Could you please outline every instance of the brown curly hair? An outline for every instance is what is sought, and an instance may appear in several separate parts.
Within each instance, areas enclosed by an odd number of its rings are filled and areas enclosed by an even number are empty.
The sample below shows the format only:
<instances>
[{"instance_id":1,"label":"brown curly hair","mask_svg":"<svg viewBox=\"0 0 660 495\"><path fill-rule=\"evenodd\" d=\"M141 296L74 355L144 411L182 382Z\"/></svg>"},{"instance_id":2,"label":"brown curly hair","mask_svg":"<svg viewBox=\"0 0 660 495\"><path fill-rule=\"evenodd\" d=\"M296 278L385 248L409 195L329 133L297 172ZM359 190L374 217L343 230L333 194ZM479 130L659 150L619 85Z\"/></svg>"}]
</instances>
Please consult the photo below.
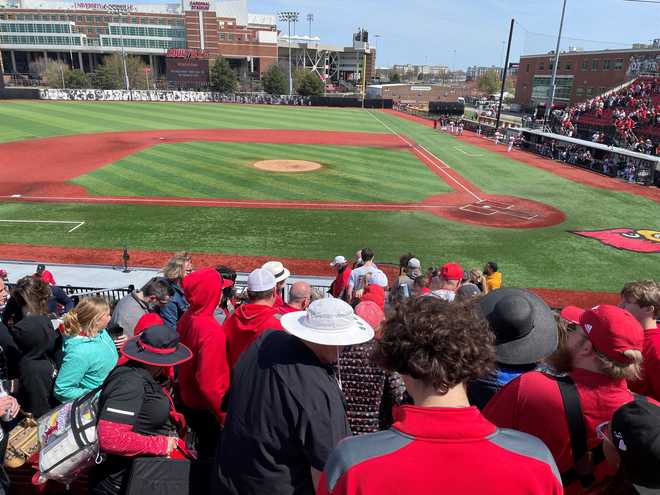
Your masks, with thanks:
<instances>
[{"instance_id":1,"label":"brown curly hair","mask_svg":"<svg viewBox=\"0 0 660 495\"><path fill-rule=\"evenodd\" d=\"M12 296L20 306L24 307L28 314L35 315L44 315L48 313L47 304L48 299L51 297L52 293L49 285L38 277L29 275L23 277L17 281L12 291Z\"/></svg>"},{"instance_id":2,"label":"brown curly hair","mask_svg":"<svg viewBox=\"0 0 660 495\"><path fill-rule=\"evenodd\" d=\"M377 365L387 370L410 376L434 388L443 395L457 385L484 376L494 370L495 362L494 336L490 330L487 321L476 311L474 301L469 300L450 303L436 298L420 297L399 305L383 324L383 338L376 343L373 359Z\"/></svg>"}]
</instances>

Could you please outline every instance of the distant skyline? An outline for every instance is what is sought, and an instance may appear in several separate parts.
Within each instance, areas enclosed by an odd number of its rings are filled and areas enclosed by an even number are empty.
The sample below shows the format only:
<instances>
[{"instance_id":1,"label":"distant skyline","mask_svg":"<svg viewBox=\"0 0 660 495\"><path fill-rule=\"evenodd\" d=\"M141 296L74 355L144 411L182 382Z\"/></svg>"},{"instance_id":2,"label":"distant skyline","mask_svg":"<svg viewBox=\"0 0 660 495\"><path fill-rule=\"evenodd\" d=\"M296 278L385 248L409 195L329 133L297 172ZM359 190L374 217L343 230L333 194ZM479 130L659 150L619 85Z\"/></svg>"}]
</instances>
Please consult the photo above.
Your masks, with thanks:
<instances>
[{"instance_id":1,"label":"distant skyline","mask_svg":"<svg viewBox=\"0 0 660 495\"><path fill-rule=\"evenodd\" d=\"M386 0L336 0L329 2L318 0L249 0L249 11L260 13L275 13L282 10L296 10L302 14L296 29L297 34L308 33L307 13L314 13L313 34L320 36L323 43L342 45L351 45L352 34L359 26L369 30L372 45L378 45L377 66L390 66L394 64L443 64L461 70L473 65L503 65L511 17L516 19L510 61L517 62L521 54L542 53L554 50L561 12L562 0ZM587 49L630 48L633 42L649 43L653 38L660 38L660 4L626 2L622 0L568 0L564 28L562 50L571 45ZM375 35L380 35L376 43Z\"/></svg>"}]
</instances>

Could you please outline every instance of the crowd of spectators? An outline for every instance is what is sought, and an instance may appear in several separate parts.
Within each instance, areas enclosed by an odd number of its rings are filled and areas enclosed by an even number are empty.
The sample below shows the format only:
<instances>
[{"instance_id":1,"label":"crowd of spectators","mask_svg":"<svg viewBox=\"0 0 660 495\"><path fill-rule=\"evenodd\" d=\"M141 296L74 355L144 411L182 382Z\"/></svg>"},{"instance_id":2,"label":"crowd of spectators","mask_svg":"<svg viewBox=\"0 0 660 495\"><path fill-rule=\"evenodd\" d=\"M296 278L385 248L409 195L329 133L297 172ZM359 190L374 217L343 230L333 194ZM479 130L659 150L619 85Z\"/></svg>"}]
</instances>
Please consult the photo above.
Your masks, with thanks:
<instances>
[{"instance_id":1,"label":"crowd of spectators","mask_svg":"<svg viewBox=\"0 0 660 495\"><path fill-rule=\"evenodd\" d=\"M578 125L595 126L609 128L613 128L615 132L609 137L604 133L597 132L592 140L606 144L612 144L644 153L660 155L660 142L656 147L651 137L643 138L641 133L655 135L660 128L660 79L643 77L637 79L619 91L609 92L573 106L554 112L554 118L553 127L555 131L568 136L576 137Z\"/></svg>"},{"instance_id":2,"label":"crowd of spectators","mask_svg":"<svg viewBox=\"0 0 660 495\"><path fill-rule=\"evenodd\" d=\"M45 266L6 289L6 272L0 274L0 371L3 450L12 427L27 413L39 417L63 403L76 407L76 400L98 392L98 457L87 470L89 492L96 495L241 494L432 494L440 492L493 494L656 493L660 486L660 327L660 282L648 279L624 285L618 306L602 305L587 309L570 306L556 312L531 291L507 286L496 261L468 270L453 261L425 269L413 252L401 256L398 276L393 280L377 265L374 250L363 247L353 261L339 254L329 264L337 273L327 293L316 293L305 281L287 285L291 273L280 261L271 260L248 274L246 291L234 291L236 273L230 267L195 267L189 253L175 254L156 278L116 302L97 297L82 298L73 309L59 303L48 310L57 283Z\"/></svg>"}]
</instances>

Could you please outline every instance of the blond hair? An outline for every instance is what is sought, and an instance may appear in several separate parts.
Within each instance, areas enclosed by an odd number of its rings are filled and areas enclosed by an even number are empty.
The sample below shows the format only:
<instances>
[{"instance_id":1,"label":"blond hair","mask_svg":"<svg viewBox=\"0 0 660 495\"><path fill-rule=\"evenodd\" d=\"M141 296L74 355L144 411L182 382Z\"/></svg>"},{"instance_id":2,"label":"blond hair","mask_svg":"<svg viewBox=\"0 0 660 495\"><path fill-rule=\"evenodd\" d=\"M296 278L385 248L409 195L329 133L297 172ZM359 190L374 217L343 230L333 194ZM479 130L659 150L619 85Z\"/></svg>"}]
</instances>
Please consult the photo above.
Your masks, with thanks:
<instances>
[{"instance_id":1,"label":"blond hair","mask_svg":"<svg viewBox=\"0 0 660 495\"><path fill-rule=\"evenodd\" d=\"M168 262L163 269L163 277L171 281L182 280L186 274L185 265L192 262L192 258L188 252L181 252L175 254Z\"/></svg>"},{"instance_id":2,"label":"blond hair","mask_svg":"<svg viewBox=\"0 0 660 495\"><path fill-rule=\"evenodd\" d=\"M647 308L653 306L654 310L654 317L656 318L660 317L660 282L650 279L648 280L643 280L630 282L625 284L620 294L623 299L639 305L642 308Z\"/></svg>"},{"instance_id":3,"label":"blond hair","mask_svg":"<svg viewBox=\"0 0 660 495\"><path fill-rule=\"evenodd\" d=\"M595 353L600 365L602 373L614 379L625 379L631 381L637 381L641 379L642 373L642 366L643 356L640 350L630 350L623 351L624 356L629 359L630 363L626 365L615 362L605 355L599 352Z\"/></svg>"},{"instance_id":4,"label":"blond hair","mask_svg":"<svg viewBox=\"0 0 660 495\"><path fill-rule=\"evenodd\" d=\"M110 311L110 307L108 303L105 299L98 297L83 298L73 309L64 315L63 319L64 329L63 333L67 336L71 337L80 335L82 336L95 337L102 328L97 328L99 320Z\"/></svg>"}]
</instances>

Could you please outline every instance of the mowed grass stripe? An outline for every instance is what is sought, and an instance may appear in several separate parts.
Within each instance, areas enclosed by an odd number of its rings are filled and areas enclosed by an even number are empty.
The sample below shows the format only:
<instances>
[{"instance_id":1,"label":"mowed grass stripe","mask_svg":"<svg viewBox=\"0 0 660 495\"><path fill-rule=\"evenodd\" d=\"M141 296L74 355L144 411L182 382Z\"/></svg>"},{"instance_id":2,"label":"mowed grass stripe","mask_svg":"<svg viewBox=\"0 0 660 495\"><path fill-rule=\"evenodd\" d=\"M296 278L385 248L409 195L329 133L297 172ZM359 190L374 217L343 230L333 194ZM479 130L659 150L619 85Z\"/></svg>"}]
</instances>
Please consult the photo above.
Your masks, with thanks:
<instances>
[{"instance_id":1,"label":"mowed grass stripe","mask_svg":"<svg viewBox=\"0 0 660 495\"><path fill-rule=\"evenodd\" d=\"M114 188L131 189L132 195L161 196L165 191L167 196L204 197L218 197L239 199L308 200L386 202L417 202L430 195L450 191L449 187L430 171L413 155L405 151L375 148L336 146L200 142L157 145L92 173L112 170L111 174L100 174L109 187L99 187L102 182L86 183L86 176L79 177L73 182L87 187L91 194L106 195ZM288 159L319 161L325 167L317 172L303 174L263 172L250 167L254 161L265 159Z\"/></svg>"},{"instance_id":2,"label":"mowed grass stripe","mask_svg":"<svg viewBox=\"0 0 660 495\"><path fill-rule=\"evenodd\" d=\"M361 132L383 132L382 127L365 111L357 109L337 109L333 108L215 104L195 104L152 102L67 102L42 101L10 101L0 105L0 143L10 140L94 132L159 129L210 128L239 128L310 129ZM44 118L48 119L48 124L44 124Z\"/></svg>"}]
</instances>

